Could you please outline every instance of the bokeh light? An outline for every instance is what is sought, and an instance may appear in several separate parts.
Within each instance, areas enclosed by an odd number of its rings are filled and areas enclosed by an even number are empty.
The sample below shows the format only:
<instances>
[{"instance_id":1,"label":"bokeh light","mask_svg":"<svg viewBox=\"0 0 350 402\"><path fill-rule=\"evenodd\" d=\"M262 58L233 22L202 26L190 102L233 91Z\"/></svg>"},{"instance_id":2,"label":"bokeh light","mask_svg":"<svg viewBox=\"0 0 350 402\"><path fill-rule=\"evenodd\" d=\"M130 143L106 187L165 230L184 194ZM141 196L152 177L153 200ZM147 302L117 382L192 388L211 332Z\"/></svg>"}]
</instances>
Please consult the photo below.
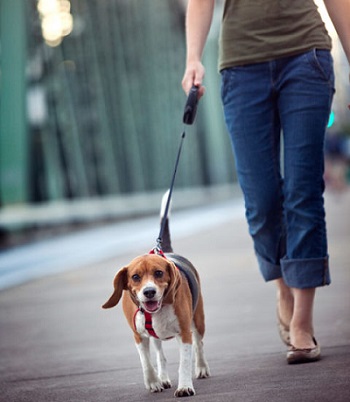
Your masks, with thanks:
<instances>
[{"instance_id":1,"label":"bokeh light","mask_svg":"<svg viewBox=\"0 0 350 402\"><path fill-rule=\"evenodd\" d=\"M71 8L70 0L38 0L37 8L40 15L42 32L45 42L50 46L54 47L59 45L64 37L70 34L73 29L73 17L70 12Z\"/></svg>"}]
</instances>

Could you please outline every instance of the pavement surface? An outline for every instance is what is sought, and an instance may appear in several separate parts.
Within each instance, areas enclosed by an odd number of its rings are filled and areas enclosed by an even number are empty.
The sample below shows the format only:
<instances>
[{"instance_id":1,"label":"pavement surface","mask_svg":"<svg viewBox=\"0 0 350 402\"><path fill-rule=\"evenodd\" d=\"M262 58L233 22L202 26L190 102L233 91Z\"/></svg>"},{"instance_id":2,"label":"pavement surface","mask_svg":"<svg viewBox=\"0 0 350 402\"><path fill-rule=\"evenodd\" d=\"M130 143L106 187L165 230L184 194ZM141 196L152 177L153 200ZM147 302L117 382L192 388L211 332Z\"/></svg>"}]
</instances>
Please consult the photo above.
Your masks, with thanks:
<instances>
[{"instance_id":1,"label":"pavement surface","mask_svg":"<svg viewBox=\"0 0 350 402\"><path fill-rule=\"evenodd\" d=\"M126 222L78 234L66 236L16 248L0 254L0 394L0 401L13 402L33 401L38 402L98 402L167 401L174 400L173 393L177 383L178 349L175 339L164 344L173 388L157 394L150 394L144 388L140 363L131 332L119 306L106 312L100 308L112 292L112 281L116 271L136 256L149 251L158 233L158 217ZM315 310L315 335L322 348L322 360L315 363L293 366L287 366L285 358L285 348L278 336L276 320L275 287L273 283L265 284L260 275L247 231L241 200L216 204L200 209L174 213L170 219L174 249L194 262L201 275L205 305L207 329L204 345L212 376L204 380L194 380L196 395L191 400L200 402L239 401L301 401L350 401L350 190L338 194L326 193L326 199L332 284L317 291Z\"/></svg>"}]
</instances>

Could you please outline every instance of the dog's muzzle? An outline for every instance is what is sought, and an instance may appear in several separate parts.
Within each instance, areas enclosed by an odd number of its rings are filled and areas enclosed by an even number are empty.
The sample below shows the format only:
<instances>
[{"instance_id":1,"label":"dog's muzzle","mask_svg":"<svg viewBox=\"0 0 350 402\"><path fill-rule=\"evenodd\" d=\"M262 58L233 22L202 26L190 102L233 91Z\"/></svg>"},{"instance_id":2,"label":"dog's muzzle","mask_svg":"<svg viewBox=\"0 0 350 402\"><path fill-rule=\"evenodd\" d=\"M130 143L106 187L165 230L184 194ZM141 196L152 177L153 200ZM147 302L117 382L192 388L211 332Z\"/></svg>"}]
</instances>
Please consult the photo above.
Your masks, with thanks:
<instances>
[{"instance_id":1,"label":"dog's muzzle","mask_svg":"<svg viewBox=\"0 0 350 402\"><path fill-rule=\"evenodd\" d=\"M158 311L161 307L161 300L159 300L155 299L157 292L155 288L151 287L146 287L143 291L142 293L143 297L141 303L143 308L150 313L154 313Z\"/></svg>"}]
</instances>

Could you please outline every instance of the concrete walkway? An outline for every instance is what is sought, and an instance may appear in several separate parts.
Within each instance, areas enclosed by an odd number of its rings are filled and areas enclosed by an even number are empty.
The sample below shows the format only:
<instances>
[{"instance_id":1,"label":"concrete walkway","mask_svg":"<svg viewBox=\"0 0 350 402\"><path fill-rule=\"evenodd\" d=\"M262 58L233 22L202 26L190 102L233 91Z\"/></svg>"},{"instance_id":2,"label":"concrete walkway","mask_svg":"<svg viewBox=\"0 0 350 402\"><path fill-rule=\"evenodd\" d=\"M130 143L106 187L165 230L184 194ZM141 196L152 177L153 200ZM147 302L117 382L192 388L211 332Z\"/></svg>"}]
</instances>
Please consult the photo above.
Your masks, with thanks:
<instances>
[{"instance_id":1,"label":"concrete walkway","mask_svg":"<svg viewBox=\"0 0 350 402\"><path fill-rule=\"evenodd\" d=\"M350 190L341 194L326 194L326 202L331 262L332 285L318 290L316 298L315 325L316 336L322 347L323 358L320 362L296 366L288 366L285 361L285 349L278 337L275 314L275 290L273 284L264 284L259 274L244 218L243 208L236 204L218 204L186 214L179 212L172 215L173 244L176 251L190 258L201 273L207 321L205 347L212 374L210 379L193 381L197 395L190 400L203 402L236 401L270 401L317 401L344 402L350 399ZM174 389L151 395L144 389L141 368L131 332L119 307L105 312L100 306L109 297L115 272L137 255L148 251L158 233L157 218L147 223L135 221L119 228L119 232L110 232L109 237L118 236L120 242L125 234L129 247L99 255L95 260L79 259L66 270L64 266L79 245L72 237L68 244L57 246L55 253L46 258L47 267L62 266L48 276L38 275L34 280L0 291L0 402L50 402L171 401L177 383L178 353L176 341L169 341L164 345ZM94 247L97 251L107 239L97 230L88 243L88 253L94 256ZM18 248L22 261L18 266L23 271L26 258L23 248ZM29 245L26 252L35 254Z\"/></svg>"}]
</instances>

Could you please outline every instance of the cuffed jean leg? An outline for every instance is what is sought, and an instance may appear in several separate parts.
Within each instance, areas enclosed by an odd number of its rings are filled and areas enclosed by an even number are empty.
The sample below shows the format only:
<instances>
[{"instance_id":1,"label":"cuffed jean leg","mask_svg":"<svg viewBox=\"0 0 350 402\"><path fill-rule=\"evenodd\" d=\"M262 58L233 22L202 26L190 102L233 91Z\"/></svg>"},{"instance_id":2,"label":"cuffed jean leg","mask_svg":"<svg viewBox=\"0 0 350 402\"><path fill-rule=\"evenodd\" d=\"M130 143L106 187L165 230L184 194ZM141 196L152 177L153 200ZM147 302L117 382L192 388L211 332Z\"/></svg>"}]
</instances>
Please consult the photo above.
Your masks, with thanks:
<instances>
[{"instance_id":1,"label":"cuffed jean leg","mask_svg":"<svg viewBox=\"0 0 350 402\"><path fill-rule=\"evenodd\" d=\"M328 285L330 284L330 277L328 256L321 258L315 258L293 259L288 260L287 258L282 259L281 264L283 274L284 282L290 287L302 289L307 288L313 288Z\"/></svg>"}]
</instances>

